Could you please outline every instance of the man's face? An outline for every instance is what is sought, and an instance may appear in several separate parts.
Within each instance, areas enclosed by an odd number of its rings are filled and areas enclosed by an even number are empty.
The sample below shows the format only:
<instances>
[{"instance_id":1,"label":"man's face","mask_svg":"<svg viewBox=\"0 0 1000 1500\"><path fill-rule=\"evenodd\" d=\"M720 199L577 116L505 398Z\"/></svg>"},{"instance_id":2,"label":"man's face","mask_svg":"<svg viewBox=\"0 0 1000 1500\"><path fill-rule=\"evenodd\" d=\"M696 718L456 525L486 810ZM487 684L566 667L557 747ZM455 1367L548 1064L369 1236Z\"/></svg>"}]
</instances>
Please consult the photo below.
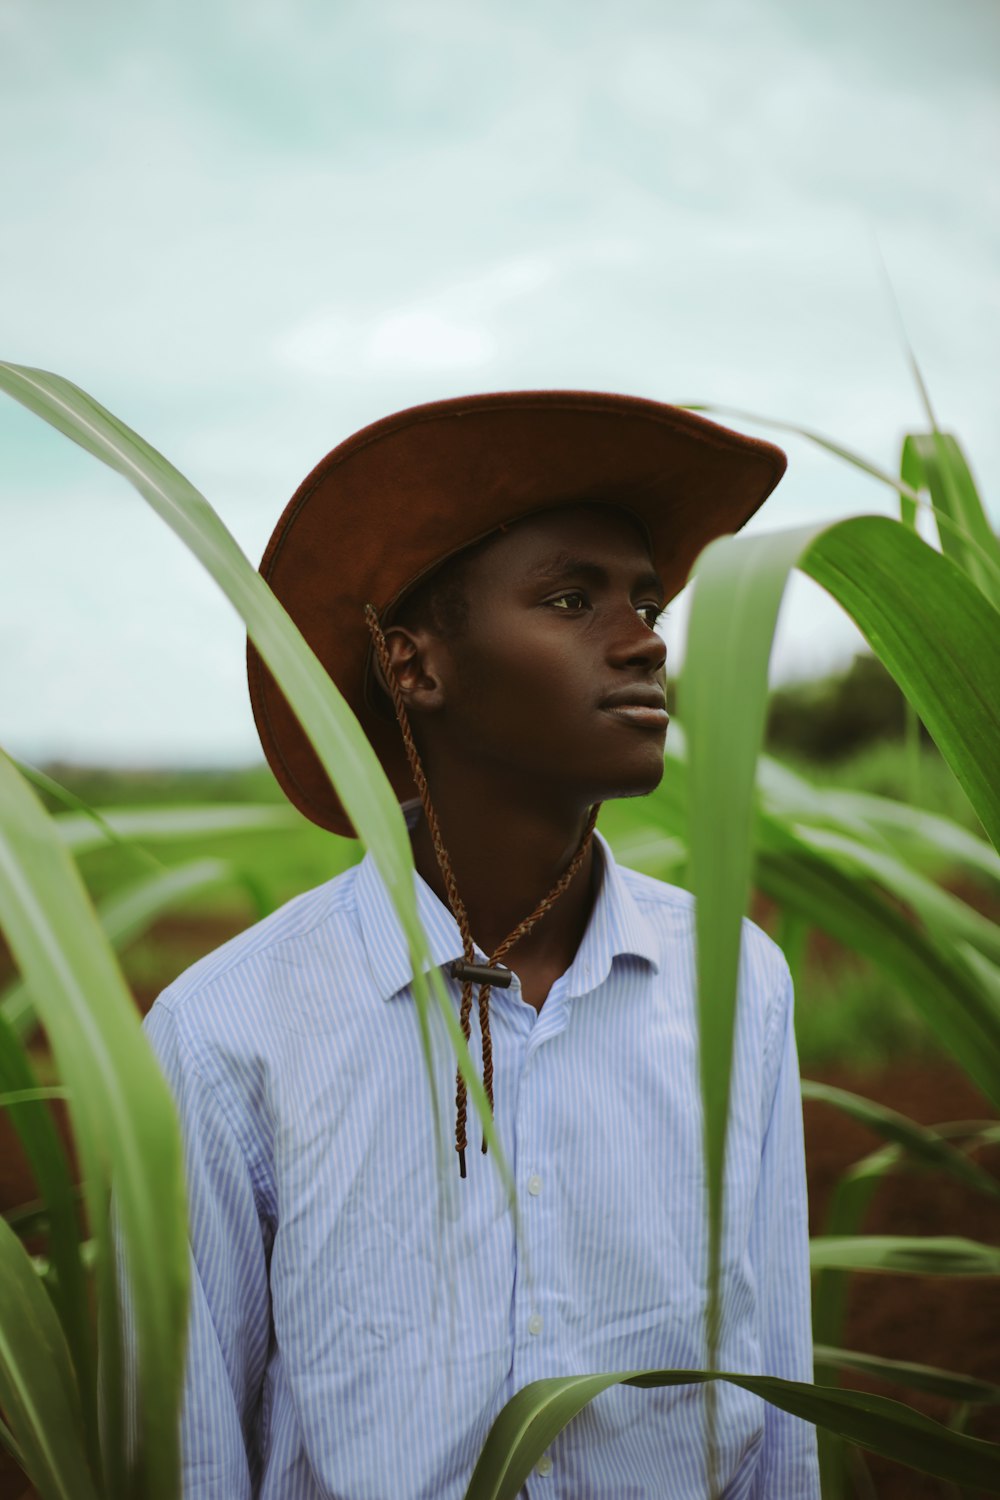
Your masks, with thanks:
<instances>
[{"instance_id":1,"label":"man's face","mask_svg":"<svg viewBox=\"0 0 1000 1500\"><path fill-rule=\"evenodd\" d=\"M435 738L445 735L453 756L465 764L555 797L585 803L650 792L661 781L667 719L663 707L666 649L651 627L663 606L663 591L639 528L625 513L608 506L585 505L550 511L517 523L469 560L464 575L468 628L437 646L442 692L441 707L423 721L432 761Z\"/></svg>"}]
</instances>

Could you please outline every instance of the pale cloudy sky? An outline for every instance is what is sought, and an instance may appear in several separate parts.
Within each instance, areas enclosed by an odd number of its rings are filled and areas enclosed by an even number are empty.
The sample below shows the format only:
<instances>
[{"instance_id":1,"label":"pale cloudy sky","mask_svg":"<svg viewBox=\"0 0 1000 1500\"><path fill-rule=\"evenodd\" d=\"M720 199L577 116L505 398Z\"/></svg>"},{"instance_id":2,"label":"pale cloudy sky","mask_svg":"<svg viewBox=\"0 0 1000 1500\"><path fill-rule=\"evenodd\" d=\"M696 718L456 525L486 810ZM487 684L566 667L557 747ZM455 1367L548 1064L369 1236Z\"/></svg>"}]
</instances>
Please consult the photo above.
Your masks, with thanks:
<instances>
[{"instance_id":1,"label":"pale cloudy sky","mask_svg":"<svg viewBox=\"0 0 1000 1500\"><path fill-rule=\"evenodd\" d=\"M0 357L57 370L90 391L168 456L203 490L256 563L286 498L322 454L361 424L411 403L478 390L548 385L620 390L672 401L709 400L817 427L892 469L903 433L923 423L874 250L877 237L942 423L960 433L995 520L1000 471L996 362L1000 339L1000 12L992 0L851 0L808 6L797 0L618 1L186 0L131 5L0 0ZM25 412L0 397L0 502L5 562L0 600L0 745L24 757L168 763L246 761L259 754L244 685L242 627L214 586L133 491ZM790 472L754 527L765 529L893 506L892 493L790 437ZM802 580L784 610L774 666L780 676L824 669L850 656L858 641L836 608ZM667 627L672 655L681 657L684 607Z\"/></svg>"}]
</instances>

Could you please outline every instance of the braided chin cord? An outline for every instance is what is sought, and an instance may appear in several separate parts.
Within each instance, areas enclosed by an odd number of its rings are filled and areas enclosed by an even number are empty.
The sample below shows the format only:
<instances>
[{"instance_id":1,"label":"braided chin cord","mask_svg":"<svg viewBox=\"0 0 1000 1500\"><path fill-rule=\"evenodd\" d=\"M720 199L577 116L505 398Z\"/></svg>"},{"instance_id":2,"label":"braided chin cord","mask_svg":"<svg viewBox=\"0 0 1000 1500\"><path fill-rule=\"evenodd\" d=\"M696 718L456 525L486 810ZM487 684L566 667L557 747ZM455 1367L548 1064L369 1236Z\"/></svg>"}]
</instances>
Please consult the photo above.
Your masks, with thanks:
<instances>
[{"instance_id":1,"label":"braided chin cord","mask_svg":"<svg viewBox=\"0 0 1000 1500\"><path fill-rule=\"evenodd\" d=\"M460 929L465 965L476 965L475 950L468 919L441 834L399 686L375 609L370 603L365 605L364 614L391 698L414 781L418 791L451 910ZM592 807L580 845L567 869L530 915L517 925L489 957L489 967L494 968L513 946L529 933L570 885L581 867L591 843L600 803ZM478 1007L482 1049L484 1087L492 1114L494 1105L492 1047L489 1019L490 983L480 983ZM460 1068L456 1073L456 1118L455 1143L461 1177L466 1178L467 1116L467 1089ZM466 977L462 982L460 1024L467 1045L471 1034L470 1023L474 983ZM487 1153L487 1140L483 1136L482 1153Z\"/></svg>"}]
</instances>

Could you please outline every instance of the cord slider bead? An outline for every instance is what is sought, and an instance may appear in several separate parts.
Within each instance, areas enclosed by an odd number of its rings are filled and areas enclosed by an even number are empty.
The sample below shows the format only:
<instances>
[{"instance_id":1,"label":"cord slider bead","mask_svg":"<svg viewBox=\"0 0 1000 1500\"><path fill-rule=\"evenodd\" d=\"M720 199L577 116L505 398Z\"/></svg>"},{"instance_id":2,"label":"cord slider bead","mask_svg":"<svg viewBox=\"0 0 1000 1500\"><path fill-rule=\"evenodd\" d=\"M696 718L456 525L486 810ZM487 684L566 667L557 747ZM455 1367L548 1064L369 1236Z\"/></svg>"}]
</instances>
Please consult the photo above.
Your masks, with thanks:
<instances>
[{"instance_id":1,"label":"cord slider bead","mask_svg":"<svg viewBox=\"0 0 1000 1500\"><path fill-rule=\"evenodd\" d=\"M469 982L482 986L507 988L511 985L512 971L504 966L490 966L469 964L462 960L454 960L450 967L451 976L460 982Z\"/></svg>"}]
</instances>

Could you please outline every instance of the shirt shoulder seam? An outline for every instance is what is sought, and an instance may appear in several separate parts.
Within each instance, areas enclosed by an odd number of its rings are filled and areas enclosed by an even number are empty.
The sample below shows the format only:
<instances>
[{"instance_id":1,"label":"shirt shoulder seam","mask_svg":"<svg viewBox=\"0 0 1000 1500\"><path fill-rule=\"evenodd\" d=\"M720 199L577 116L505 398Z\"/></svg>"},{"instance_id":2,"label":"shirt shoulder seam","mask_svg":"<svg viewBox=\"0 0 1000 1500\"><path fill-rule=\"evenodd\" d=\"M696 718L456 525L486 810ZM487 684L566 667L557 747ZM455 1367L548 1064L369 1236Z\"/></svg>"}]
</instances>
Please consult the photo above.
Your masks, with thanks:
<instances>
[{"instance_id":1,"label":"shirt shoulder seam","mask_svg":"<svg viewBox=\"0 0 1000 1500\"><path fill-rule=\"evenodd\" d=\"M182 1008L186 1008L192 998L207 993L250 960L287 943L304 939L338 914L357 911L352 882L345 882L343 893L336 891L313 920L292 930L268 935L255 941L249 939L245 948L233 953L217 968L203 977L191 978L185 982L191 970L181 975L163 990L156 1002L172 1014L179 1015ZM356 867L351 867L344 875L351 874Z\"/></svg>"}]
</instances>

